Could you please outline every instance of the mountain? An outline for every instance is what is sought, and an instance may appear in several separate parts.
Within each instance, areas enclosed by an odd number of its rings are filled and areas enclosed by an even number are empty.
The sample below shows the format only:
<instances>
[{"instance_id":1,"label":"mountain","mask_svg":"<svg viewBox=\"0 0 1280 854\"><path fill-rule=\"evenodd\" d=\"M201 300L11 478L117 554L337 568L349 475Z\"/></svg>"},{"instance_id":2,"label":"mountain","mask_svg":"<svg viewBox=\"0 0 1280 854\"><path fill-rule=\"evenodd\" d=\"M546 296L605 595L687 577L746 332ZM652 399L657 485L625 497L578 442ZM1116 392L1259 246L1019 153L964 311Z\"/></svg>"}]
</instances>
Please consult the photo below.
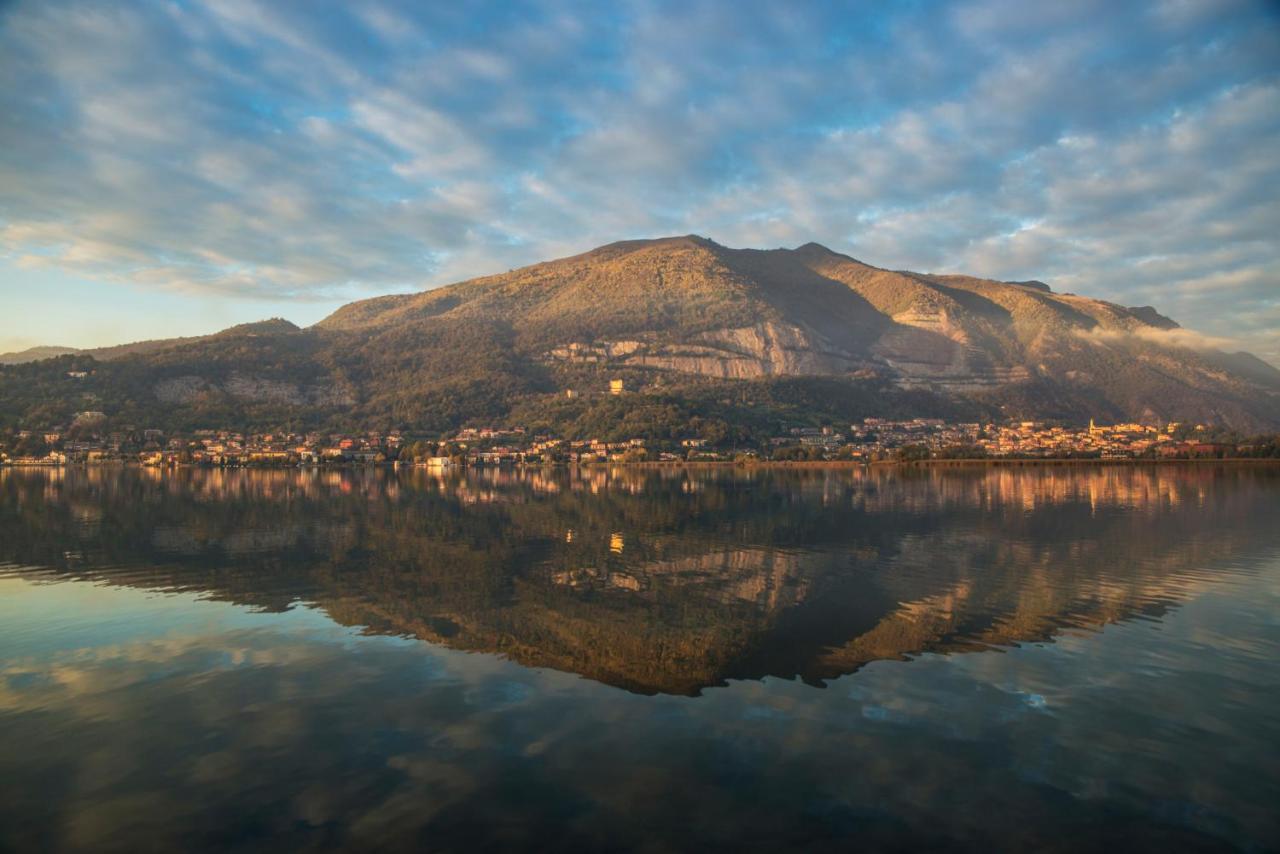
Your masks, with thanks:
<instances>
[{"instance_id":1,"label":"mountain","mask_svg":"<svg viewBox=\"0 0 1280 854\"><path fill-rule=\"evenodd\" d=\"M904 414L970 418L989 417L1207 422L1249 431L1280 427L1280 371L1251 356L1196 348L1196 338L1150 306L1130 307L1054 291L1042 281L1001 282L960 275L931 275L877 268L813 243L789 250L730 249L699 236L613 243L586 253L416 294L387 296L351 303L307 330L280 320L235 327L217 335L140 344L0 369L0 413L25 423L97 408L119 418L178 426L347 425L442 431L475 421L505 421L575 433L630 431L634 435L662 432L674 421L696 417L762 431L787 422ZM603 392L612 378L623 379L628 394L614 399ZM67 365L91 375L70 381Z\"/></svg>"},{"instance_id":2,"label":"mountain","mask_svg":"<svg viewBox=\"0 0 1280 854\"><path fill-rule=\"evenodd\" d=\"M52 358L59 356L80 352L77 348L49 345L33 347L19 351L0 353L0 365L20 364Z\"/></svg>"}]
</instances>

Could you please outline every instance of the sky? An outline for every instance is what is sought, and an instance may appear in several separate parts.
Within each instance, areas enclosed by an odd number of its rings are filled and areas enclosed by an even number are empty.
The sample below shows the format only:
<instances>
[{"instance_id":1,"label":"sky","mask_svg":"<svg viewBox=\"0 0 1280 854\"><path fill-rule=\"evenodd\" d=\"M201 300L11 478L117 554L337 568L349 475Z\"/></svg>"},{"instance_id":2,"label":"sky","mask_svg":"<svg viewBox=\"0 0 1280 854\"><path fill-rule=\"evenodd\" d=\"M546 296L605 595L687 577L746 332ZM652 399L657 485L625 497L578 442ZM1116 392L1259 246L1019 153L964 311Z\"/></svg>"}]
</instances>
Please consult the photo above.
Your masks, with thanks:
<instances>
[{"instance_id":1,"label":"sky","mask_svg":"<svg viewBox=\"0 0 1280 854\"><path fill-rule=\"evenodd\" d=\"M570 254L620 239L696 233L730 246L769 248L816 241L880 267L1046 281L1056 290L1160 309L1190 329L1280 364L1280 3L1257 0L874 2L403 3L242 0L105 3L70 0L0 0L0 352L40 344L88 346L212 331L236 323L280 315L306 326L353 298L417 290Z\"/></svg>"}]
</instances>

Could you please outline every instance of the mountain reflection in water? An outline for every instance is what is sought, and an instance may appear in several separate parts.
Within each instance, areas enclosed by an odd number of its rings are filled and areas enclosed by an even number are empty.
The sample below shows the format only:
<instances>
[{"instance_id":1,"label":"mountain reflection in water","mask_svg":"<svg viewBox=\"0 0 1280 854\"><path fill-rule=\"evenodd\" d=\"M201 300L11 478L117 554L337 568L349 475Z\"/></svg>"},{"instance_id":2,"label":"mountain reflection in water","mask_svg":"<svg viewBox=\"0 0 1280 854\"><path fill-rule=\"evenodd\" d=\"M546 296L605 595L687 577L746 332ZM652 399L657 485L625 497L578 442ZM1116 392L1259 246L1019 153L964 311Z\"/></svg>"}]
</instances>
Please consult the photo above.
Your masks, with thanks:
<instances>
[{"instance_id":1,"label":"mountain reflection in water","mask_svg":"<svg viewBox=\"0 0 1280 854\"><path fill-rule=\"evenodd\" d=\"M573 720L596 746L609 745L599 728L620 702L603 685L642 695L698 697L694 706L648 706L678 715L724 707L746 681L766 680L733 714L802 716L813 691L876 662L1062 643L1068 656L1102 642L1095 631L1109 624L1162 620L1190 600L1251 581L1274 593L1277 583L1260 569L1280 553L1280 469L1191 465L1152 467L764 470L613 469L475 472L441 476L425 470L149 470L104 468L0 472L0 581L29 591L92 590L99 597L145 593L154 619L180 606L185 620L223 603L246 607L266 622L235 628L236 654L283 674L305 709L293 709L295 736L264 735L260 745L300 776L340 775L311 796L293 841L316 847L347 844L409 844L401 835L354 837L347 801L378 802L380 828L402 827L408 805L373 795L394 777L468 779L443 825L431 811L438 848L462 848L465 833L484 846L533 846L539 832L585 847L645 847L608 834L630 823L593 825L580 817L586 795L560 778L588 760L558 740ZM683 842L729 846L761 816L743 817L735 831L711 827L758 800L742 751L765 750L779 765L775 782L801 788L779 797L804 819L804 833L779 815L756 841L805 846L843 837L890 847L902 844L1042 845L1046 838L1025 828L988 836L976 814L962 826L918 827L916 817L878 801L841 801L823 788L840 743L854 737L843 763L877 753L868 733L837 733L821 748L799 726L773 743L729 749L706 729L692 747L699 798L713 797L702 828ZM1133 799L1105 807L1105 822L1078 805L1018 794L1013 804L1040 813L1045 829L1080 821L1151 844L1263 844L1276 826L1255 808L1151 819ZM73 648L92 661L106 641L57 639L76 634L75 617L28 625L8 657L0 720L29 731L37 718L64 715L76 692L49 692L59 679L44 647ZM467 770L467 749L423 750L378 700L380 691L399 696L408 714L447 720L446 731L481 713L491 744L517 743L527 760ZM141 714L124 698L138 692L177 722L271 705L282 698L253 680L218 698L184 682L184 695L156 695L157 685L118 689L116 714ZM345 643L373 644L377 635L405 640L362 650L357 660L326 647L323 665L263 630L310 614L357 631ZM362 721L392 741L344 758L353 768L314 768L294 753L325 745ZM502 712L548 686L583 695L543 735L513 735L533 724ZM0 833L0 845L78 848L117 814L106 808L86 826L55 830L56 822ZM224 653L172 634L146 654L190 675L222 672ZM405 643L433 651L439 668L477 671L460 699L404 665ZM62 791L57 767L48 767L1 734L0 769L21 770ZM958 783L975 768L976 736L956 755L899 745L899 756L952 768ZM642 766L612 783L651 798L651 786L672 786L670 766L621 751ZM957 700L1007 718L1047 702L1034 692L1013 704L986 695ZM220 845L267 846L270 817L245 828L240 813ZM216 783L228 761L243 773L248 760L223 746L194 773ZM866 726L888 726L902 710L862 697L858 707ZM322 685L326 671L364 685L368 704ZM926 657L903 666L901 678L954 679L927 671L946 659ZM1275 761L1253 759L1261 797L1275 792ZM156 753L184 752L179 735L154 733ZM506 835L493 829L491 806L514 808ZM841 690L846 701L876 682L860 673ZM1241 653L1252 657L1277 651L1272 633ZM1026 786L1049 786L1052 772L1023 770ZM660 724L648 719L637 735L662 743ZM1274 713L1244 741L1277 733ZM956 710L955 727L978 726L971 710ZM603 799L618 810L628 801L618 790ZM121 770L103 766L92 772L119 781ZM545 669L587 678L578 687ZM156 836L199 847L197 836ZM447 650L498 654L491 662ZM0 795L27 802L8 781ZM346 791L345 774L367 789ZM186 804L174 812L199 825ZM114 714L98 710L91 730Z\"/></svg>"},{"instance_id":2,"label":"mountain reflection in water","mask_svg":"<svg viewBox=\"0 0 1280 854\"><path fill-rule=\"evenodd\" d=\"M1268 470L1100 467L1073 471L1007 468L914 472L849 470L689 472L681 469L485 470L469 477L380 471L102 470L10 475L4 479L3 559L53 575L172 591L189 591L275 611L299 601L318 607L339 623L509 657L525 665L557 668L637 692L691 694L729 679L800 676L812 683L850 673L871 660L1046 640L1062 629L1095 626L1137 615L1157 616L1178 601L1205 562L1233 553L1273 523L1275 506L1255 498L1279 480Z\"/></svg>"}]
</instances>

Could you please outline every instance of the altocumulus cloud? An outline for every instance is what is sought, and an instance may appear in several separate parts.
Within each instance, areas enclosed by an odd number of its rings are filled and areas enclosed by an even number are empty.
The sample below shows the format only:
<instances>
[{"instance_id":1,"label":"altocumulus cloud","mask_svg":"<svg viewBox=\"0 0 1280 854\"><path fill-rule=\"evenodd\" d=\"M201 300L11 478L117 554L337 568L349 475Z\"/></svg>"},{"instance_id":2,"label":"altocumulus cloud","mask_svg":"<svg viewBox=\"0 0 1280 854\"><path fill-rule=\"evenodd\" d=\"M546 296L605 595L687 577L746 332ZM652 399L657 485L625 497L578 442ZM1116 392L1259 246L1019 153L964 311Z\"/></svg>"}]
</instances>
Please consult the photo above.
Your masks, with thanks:
<instances>
[{"instance_id":1,"label":"altocumulus cloud","mask_svg":"<svg viewBox=\"0 0 1280 854\"><path fill-rule=\"evenodd\" d=\"M1271 4L1243 0L1044 4L996 0L949 4L594 3L454 4L225 2L112 4L20 0L0 10L0 251L14 264L55 268L135 286L241 297L332 299L375 291L424 287L637 236L697 231L732 245L771 246L817 240L882 266L1049 280L1055 287L1132 304L1151 304L1207 334L1245 344L1275 363L1280 355L1280 18Z\"/></svg>"}]
</instances>

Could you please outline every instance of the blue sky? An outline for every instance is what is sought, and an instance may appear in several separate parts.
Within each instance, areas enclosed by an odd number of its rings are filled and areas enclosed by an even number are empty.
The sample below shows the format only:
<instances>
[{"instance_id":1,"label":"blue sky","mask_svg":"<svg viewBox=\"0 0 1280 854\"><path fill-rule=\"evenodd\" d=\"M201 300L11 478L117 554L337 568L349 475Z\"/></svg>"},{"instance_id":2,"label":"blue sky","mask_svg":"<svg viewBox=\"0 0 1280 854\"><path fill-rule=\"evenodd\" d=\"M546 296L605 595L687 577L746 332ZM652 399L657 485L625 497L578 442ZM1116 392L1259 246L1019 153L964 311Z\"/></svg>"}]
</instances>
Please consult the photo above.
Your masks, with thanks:
<instances>
[{"instance_id":1,"label":"blue sky","mask_svg":"<svg viewBox=\"0 0 1280 854\"><path fill-rule=\"evenodd\" d=\"M584 250L613 240L694 232L732 246L792 246L814 240L879 266L1047 281L1057 289L1160 309L1190 328L1280 363L1280 8L1275 3L1222 0L1038 3L992 0L956 3L400 3L363 0L335 3L237 0L120 3L18 0L0 8L0 351L47 342L80 346L203 332L270 315L310 324L350 298L428 287Z\"/></svg>"}]
</instances>

